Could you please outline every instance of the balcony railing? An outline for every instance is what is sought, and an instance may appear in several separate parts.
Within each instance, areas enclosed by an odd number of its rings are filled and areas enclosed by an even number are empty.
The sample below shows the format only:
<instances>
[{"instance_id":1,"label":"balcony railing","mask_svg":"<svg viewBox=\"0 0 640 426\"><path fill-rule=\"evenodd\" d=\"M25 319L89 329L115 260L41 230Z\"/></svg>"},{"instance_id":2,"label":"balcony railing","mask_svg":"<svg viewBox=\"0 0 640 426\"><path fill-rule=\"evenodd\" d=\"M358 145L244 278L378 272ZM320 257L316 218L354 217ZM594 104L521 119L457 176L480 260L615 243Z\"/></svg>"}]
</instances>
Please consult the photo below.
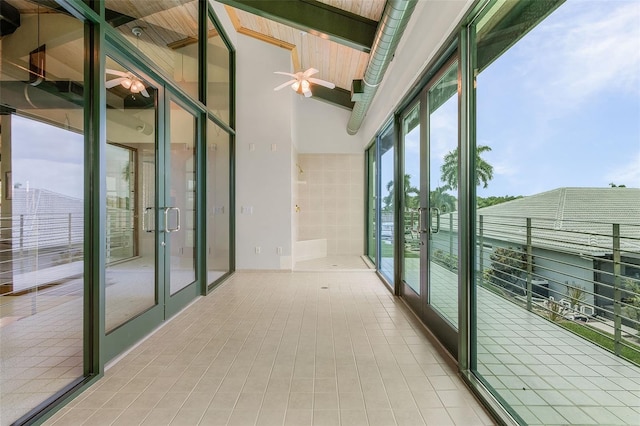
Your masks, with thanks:
<instances>
[{"instance_id":1,"label":"balcony railing","mask_svg":"<svg viewBox=\"0 0 640 426\"><path fill-rule=\"evenodd\" d=\"M640 225L629 223L606 223L586 221L479 215L476 224L476 284L499 295L505 300L547 319L635 363L640 365ZM439 233L431 235L430 259L453 272L458 270L457 212L440 215ZM405 230L405 253L415 253L417 249L418 235L410 225ZM411 224L416 215L406 212L404 224Z\"/></svg>"},{"instance_id":2,"label":"balcony railing","mask_svg":"<svg viewBox=\"0 0 640 426\"><path fill-rule=\"evenodd\" d=\"M84 236L84 213L68 213L22 214L0 218L0 278L1 294L23 292L44 285L64 282L69 279L78 276L82 271ZM131 210L107 207L106 251L107 263L132 257L136 254L134 245L135 239L134 214Z\"/></svg>"}]
</instances>

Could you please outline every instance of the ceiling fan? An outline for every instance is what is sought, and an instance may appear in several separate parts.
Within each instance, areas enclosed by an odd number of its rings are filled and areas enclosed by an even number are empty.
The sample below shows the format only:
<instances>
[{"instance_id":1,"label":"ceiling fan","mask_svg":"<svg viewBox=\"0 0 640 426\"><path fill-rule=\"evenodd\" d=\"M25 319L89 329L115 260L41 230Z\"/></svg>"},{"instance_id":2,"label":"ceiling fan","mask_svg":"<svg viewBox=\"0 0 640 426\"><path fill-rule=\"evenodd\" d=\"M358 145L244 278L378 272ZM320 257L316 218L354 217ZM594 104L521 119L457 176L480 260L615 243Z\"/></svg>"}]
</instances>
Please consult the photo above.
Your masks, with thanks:
<instances>
[{"instance_id":1,"label":"ceiling fan","mask_svg":"<svg viewBox=\"0 0 640 426\"><path fill-rule=\"evenodd\" d=\"M150 96L141 80L134 75L134 74L130 72L126 72L110 69L106 69L106 74L111 74L117 76L117 77L107 81L105 85L107 89L120 85L129 90L134 94L140 93L143 96L148 98Z\"/></svg>"},{"instance_id":2,"label":"ceiling fan","mask_svg":"<svg viewBox=\"0 0 640 426\"><path fill-rule=\"evenodd\" d=\"M303 72L298 72L294 74L285 72L275 71L274 73L292 77L293 79L274 88L274 92L288 86L289 86L296 92L302 94L306 97L312 96L312 93L310 89L311 84L317 84L331 89L335 88L335 84L321 79L310 77L320 71L314 68L310 68Z\"/></svg>"}]
</instances>

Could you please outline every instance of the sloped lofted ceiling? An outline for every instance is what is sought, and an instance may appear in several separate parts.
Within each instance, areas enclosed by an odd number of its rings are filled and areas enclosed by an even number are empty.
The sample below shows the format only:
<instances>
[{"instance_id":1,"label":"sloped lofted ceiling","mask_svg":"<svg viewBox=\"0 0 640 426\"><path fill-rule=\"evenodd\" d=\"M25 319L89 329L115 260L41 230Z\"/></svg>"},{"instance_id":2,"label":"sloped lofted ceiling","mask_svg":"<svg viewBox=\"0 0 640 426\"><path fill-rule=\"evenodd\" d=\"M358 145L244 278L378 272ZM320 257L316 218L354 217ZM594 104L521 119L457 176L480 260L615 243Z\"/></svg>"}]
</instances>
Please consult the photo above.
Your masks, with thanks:
<instances>
[{"instance_id":1,"label":"sloped lofted ceiling","mask_svg":"<svg viewBox=\"0 0 640 426\"><path fill-rule=\"evenodd\" d=\"M343 107L351 109L353 105L351 98L352 81L362 79L365 73L378 24L386 4L386 0L217 0L226 5L226 10L237 32L281 47L291 51L293 72L303 71L311 67L318 69L319 73L315 77L332 82L337 86L332 90L317 86L312 87L313 96Z\"/></svg>"}]
</instances>

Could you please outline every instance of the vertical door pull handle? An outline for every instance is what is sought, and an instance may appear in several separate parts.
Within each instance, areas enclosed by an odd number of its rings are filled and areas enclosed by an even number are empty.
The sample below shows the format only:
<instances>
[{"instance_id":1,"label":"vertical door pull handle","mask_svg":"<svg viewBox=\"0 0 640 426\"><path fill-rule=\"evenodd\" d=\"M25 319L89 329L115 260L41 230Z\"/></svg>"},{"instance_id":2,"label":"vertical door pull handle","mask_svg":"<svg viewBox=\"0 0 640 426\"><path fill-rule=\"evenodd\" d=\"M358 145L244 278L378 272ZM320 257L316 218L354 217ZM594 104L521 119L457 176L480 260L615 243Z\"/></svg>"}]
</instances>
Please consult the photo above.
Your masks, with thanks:
<instances>
[{"instance_id":1,"label":"vertical door pull handle","mask_svg":"<svg viewBox=\"0 0 640 426\"><path fill-rule=\"evenodd\" d=\"M438 208L432 207L434 208L430 208L431 212L435 212L436 218L436 226L434 229L433 224L433 216L431 216L430 223L430 229L432 234L436 234L439 232L440 228L440 211Z\"/></svg>"},{"instance_id":2,"label":"vertical door pull handle","mask_svg":"<svg viewBox=\"0 0 640 426\"><path fill-rule=\"evenodd\" d=\"M180 209L177 207L165 207L164 211L165 219L165 232L169 233L174 232L176 232L180 230L181 215ZM173 210L177 212L176 219L176 226L172 228L169 225L169 212Z\"/></svg>"},{"instance_id":3,"label":"vertical door pull handle","mask_svg":"<svg viewBox=\"0 0 640 426\"><path fill-rule=\"evenodd\" d=\"M146 207L144 210L142 217L142 230L149 233L154 232L155 229L151 228L147 228L147 225L154 222L153 217L152 215L152 220L147 220L147 217L149 213L154 211L154 207Z\"/></svg>"}]
</instances>

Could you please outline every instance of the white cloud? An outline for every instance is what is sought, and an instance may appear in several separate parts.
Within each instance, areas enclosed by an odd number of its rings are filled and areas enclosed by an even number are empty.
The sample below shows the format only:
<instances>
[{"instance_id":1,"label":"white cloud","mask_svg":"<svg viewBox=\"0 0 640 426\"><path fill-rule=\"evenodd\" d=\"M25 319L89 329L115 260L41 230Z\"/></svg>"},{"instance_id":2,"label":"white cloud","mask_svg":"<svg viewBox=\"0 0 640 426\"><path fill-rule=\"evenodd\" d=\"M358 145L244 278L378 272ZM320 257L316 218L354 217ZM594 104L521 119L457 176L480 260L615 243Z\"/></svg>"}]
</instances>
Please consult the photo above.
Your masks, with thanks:
<instances>
[{"instance_id":1,"label":"white cloud","mask_svg":"<svg viewBox=\"0 0 640 426\"><path fill-rule=\"evenodd\" d=\"M577 102L584 101L589 97L614 90L621 90L640 95L640 1L610 1L608 2L567 2L549 17L545 24L540 27L542 37L536 37L537 50L547 54L529 58L529 64L521 69L525 77L528 70L541 73L547 82L541 90L536 91L545 98L552 98L571 105Z\"/></svg>"}]
</instances>

